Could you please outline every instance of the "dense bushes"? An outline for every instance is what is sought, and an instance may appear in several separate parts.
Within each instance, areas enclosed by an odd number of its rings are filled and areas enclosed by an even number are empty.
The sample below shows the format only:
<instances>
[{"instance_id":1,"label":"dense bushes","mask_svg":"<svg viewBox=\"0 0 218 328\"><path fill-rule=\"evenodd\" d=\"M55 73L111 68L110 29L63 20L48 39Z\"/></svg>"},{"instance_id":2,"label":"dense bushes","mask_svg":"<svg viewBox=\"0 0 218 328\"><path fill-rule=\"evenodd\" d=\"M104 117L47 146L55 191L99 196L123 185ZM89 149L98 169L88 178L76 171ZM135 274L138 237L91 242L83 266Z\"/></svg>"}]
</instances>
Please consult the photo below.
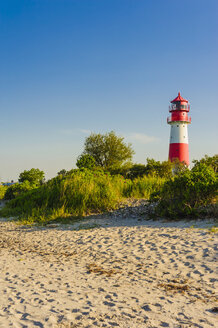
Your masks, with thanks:
<instances>
[{"instance_id":1,"label":"dense bushes","mask_svg":"<svg viewBox=\"0 0 218 328\"><path fill-rule=\"evenodd\" d=\"M117 168L110 169L111 174L115 175L118 174L122 175L126 178L132 179L133 180L140 177L147 176L154 176L166 179L171 178L172 176L181 172L187 168L185 164L176 160L174 162L166 161L161 162L156 160L147 158L147 163L146 165L140 164L134 164L128 163Z\"/></svg>"},{"instance_id":2,"label":"dense bushes","mask_svg":"<svg viewBox=\"0 0 218 328\"><path fill-rule=\"evenodd\" d=\"M155 215L174 219L198 215L207 204L212 204L216 198L218 185L217 178L217 156L212 157L206 157L199 161L194 161L194 166L191 171L181 163L159 162L152 160L148 160L148 165L126 165L110 172L96 166L91 169L83 168L62 172L55 178L42 185L30 183L26 180L8 187L5 193L5 199L12 199L0 213L4 216L17 216L30 222L38 221L43 222L56 219L59 217L80 216L91 213L101 212L117 208L120 201L130 197L150 199L152 202L156 202Z\"/></svg>"},{"instance_id":3,"label":"dense bushes","mask_svg":"<svg viewBox=\"0 0 218 328\"><path fill-rule=\"evenodd\" d=\"M75 170L64 177L60 175L38 188L27 192L10 201L2 211L2 215L18 216L29 221L42 221L54 219L60 216L78 216L95 212L100 212L116 208L120 201L127 197L149 198L150 194L159 188L163 183L163 179L152 177L146 177L132 181L124 178L120 175L112 176L102 170L97 170L93 171L86 169L81 170Z\"/></svg>"},{"instance_id":4,"label":"dense bushes","mask_svg":"<svg viewBox=\"0 0 218 328\"><path fill-rule=\"evenodd\" d=\"M19 183L12 184L12 185L8 187L6 193L5 191L4 199L7 200L11 200L22 194L26 192L37 188L41 185L43 184L45 175L44 172L37 169L31 168L33 169L23 171L19 176Z\"/></svg>"},{"instance_id":5,"label":"dense bushes","mask_svg":"<svg viewBox=\"0 0 218 328\"><path fill-rule=\"evenodd\" d=\"M32 184L28 181L24 181L23 183L16 183L8 187L5 193L4 198L6 200L11 200L15 198L23 193L33 189L37 188L38 186L34 184Z\"/></svg>"},{"instance_id":6,"label":"dense bushes","mask_svg":"<svg viewBox=\"0 0 218 328\"><path fill-rule=\"evenodd\" d=\"M158 200L158 204L156 208L156 214L173 218L179 218L192 215L193 216L198 215L200 210L203 207L209 204L214 200L217 195L218 185L217 178L216 174L212 168L203 163L199 163L194 166L192 170L186 170L178 175L170 179L164 183L160 191L152 195L151 200Z\"/></svg>"},{"instance_id":7,"label":"dense bushes","mask_svg":"<svg viewBox=\"0 0 218 328\"><path fill-rule=\"evenodd\" d=\"M146 167L145 165L139 164L135 164L131 166L126 174L126 178L127 177L133 180L133 179L142 177L146 175L147 174Z\"/></svg>"},{"instance_id":8,"label":"dense bushes","mask_svg":"<svg viewBox=\"0 0 218 328\"><path fill-rule=\"evenodd\" d=\"M196 167L201 164L205 164L205 165L210 167L215 171L213 172L218 173L218 155L213 155L215 156L210 157L207 155L205 155L202 159L198 160L194 160L193 162L195 167Z\"/></svg>"}]
</instances>

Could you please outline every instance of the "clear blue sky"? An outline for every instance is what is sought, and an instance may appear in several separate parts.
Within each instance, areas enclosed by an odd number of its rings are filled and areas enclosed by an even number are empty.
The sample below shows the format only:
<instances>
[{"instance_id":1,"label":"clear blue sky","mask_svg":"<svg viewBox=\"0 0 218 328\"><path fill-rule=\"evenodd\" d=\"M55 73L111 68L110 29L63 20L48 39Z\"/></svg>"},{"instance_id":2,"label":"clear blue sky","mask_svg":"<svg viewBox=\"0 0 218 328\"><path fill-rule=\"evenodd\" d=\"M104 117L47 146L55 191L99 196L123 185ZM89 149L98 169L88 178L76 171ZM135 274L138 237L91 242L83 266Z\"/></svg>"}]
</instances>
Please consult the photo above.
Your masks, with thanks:
<instances>
[{"instance_id":1,"label":"clear blue sky","mask_svg":"<svg viewBox=\"0 0 218 328\"><path fill-rule=\"evenodd\" d=\"M0 0L0 180L17 179L20 172L33 167L44 170L48 178L54 176L61 168L69 169L75 166L76 157L82 152L84 141L91 131L104 133L113 130L127 141L132 143L135 150L135 162L145 163L147 157L163 160L167 159L170 128L166 123L169 101L176 97L178 90L191 104L192 123L189 127L190 157L198 159L205 154L214 155L217 151L218 67L218 0Z\"/></svg>"}]
</instances>

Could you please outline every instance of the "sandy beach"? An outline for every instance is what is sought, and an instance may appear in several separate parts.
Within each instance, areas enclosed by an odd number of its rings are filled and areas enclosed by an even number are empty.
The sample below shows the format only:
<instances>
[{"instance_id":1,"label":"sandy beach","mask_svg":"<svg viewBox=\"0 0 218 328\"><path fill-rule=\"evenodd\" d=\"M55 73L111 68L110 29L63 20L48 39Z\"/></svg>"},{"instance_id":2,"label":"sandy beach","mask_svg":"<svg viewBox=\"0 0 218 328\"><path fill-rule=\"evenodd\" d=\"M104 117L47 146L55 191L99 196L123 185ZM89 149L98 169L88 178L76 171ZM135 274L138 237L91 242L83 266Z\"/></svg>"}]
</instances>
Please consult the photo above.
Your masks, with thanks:
<instances>
[{"instance_id":1,"label":"sandy beach","mask_svg":"<svg viewBox=\"0 0 218 328\"><path fill-rule=\"evenodd\" d=\"M0 327L106 327L140 328L145 327L216 327L217 321L216 309L217 305L216 290L217 285L216 258L217 236L208 229L213 224L198 222L192 228L193 222L166 222L150 221L118 217L112 219L85 221L76 226L55 224L44 227L19 226L1 219L0 224L0 265L1 269L0 282Z\"/></svg>"}]
</instances>

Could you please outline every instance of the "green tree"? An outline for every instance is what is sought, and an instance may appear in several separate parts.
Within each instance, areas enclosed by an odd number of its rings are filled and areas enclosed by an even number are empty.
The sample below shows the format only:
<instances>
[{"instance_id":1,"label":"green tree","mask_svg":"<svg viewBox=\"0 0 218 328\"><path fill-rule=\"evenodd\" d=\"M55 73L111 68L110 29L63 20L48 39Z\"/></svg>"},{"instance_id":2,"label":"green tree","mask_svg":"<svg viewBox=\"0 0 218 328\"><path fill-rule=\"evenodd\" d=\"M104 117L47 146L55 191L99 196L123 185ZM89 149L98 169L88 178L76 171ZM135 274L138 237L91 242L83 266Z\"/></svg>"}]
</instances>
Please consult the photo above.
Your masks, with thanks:
<instances>
[{"instance_id":1,"label":"green tree","mask_svg":"<svg viewBox=\"0 0 218 328\"><path fill-rule=\"evenodd\" d=\"M211 167L214 170L215 174L218 170L218 156L217 154L215 155L211 157L210 157L207 155L203 156L205 157L199 160L193 160L194 166L194 167L198 166L203 163L203 164L207 164L206 165Z\"/></svg>"},{"instance_id":2,"label":"green tree","mask_svg":"<svg viewBox=\"0 0 218 328\"><path fill-rule=\"evenodd\" d=\"M76 164L79 169L84 168L91 169L95 167L96 163L96 162L94 158L94 157L89 154L83 154L79 156L77 160Z\"/></svg>"},{"instance_id":3,"label":"green tree","mask_svg":"<svg viewBox=\"0 0 218 328\"><path fill-rule=\"evenodd\" d=\"M87 137L85 141L84 150L83 154L89 154L95 159L96 165L108 169L121 166L132 159L134 152L132 148L131 144L126 144L123 137L117 136L114 131L104 134L97 134L93 133L88 137Z\"/></svg>"},{"instance_id":4,"label":"green tree","mask_svg":"<svg viewBox=\"0 0 218 328\"><path fill-rule=\"evenodd\" d=\"M24 172L20 173L18 181L21 183L23 183L25 181L29 181L29 183L37 186L43 183L45 178L45 176L44 172L38 169L33 168L29 170L25 170Z\"/></svg>"},{"instance_id":5,"label":"green tree","mask_svg":"<svg viewBox=\"0 0 218 328\"><path fill-rule=\"evenodd\" d=\"M64 169L61 170L56 174L59 175L65 176L67 173L68 172Z\"/></svg>"}]
</instances>

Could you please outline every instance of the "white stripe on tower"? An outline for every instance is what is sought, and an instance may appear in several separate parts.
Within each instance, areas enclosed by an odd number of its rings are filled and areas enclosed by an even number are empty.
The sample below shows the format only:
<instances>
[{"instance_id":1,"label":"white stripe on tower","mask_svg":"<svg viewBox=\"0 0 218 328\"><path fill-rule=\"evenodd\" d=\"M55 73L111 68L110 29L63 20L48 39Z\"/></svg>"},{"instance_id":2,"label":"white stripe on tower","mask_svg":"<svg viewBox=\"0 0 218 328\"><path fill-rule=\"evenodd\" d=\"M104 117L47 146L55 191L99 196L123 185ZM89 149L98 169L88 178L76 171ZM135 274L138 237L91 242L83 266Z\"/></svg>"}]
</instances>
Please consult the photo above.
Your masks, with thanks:
<instances>
[{"instance_id":1,"label":"white stripe on tower","mask_svg":"<svg viewBox=\"0 0 218 328\"><path fill-rule=\"evenodd\" d=\"M187 143L188 145L188 132L187 125L186 123L176 122L171 122L171 124L170 143Z\"/></svg>"}]
</instances>

